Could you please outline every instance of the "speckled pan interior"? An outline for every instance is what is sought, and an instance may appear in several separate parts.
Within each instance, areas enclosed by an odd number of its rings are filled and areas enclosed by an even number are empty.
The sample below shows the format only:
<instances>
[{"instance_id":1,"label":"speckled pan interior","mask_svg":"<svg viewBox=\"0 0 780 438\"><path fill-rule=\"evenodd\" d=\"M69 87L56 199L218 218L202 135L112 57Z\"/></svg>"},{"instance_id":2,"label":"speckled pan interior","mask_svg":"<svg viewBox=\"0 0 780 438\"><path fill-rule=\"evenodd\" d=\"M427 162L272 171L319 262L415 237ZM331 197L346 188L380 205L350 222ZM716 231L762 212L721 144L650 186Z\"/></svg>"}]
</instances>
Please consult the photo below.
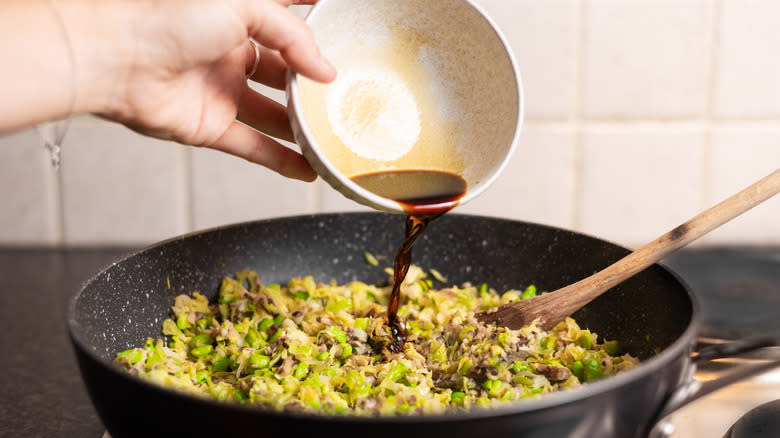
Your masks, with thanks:
<instances>
[{"instance_id":1,"label":"speckled pan interior","mask_svg":"<svg viewBox=\"0 0 780 438\"><path fill-rule=\"evenodd\" d=\"M162 320L166 318L175 295L196 291L214 298L221 279L245 267L257 270L263 283L287 282L291 277L312 274L319 280L381 282L389 279L383 268L392 266L392 258L403 237L404 217L376 212L293 217L247 223L212 230L173 240L148 248L110 266L95 276L73 300L69 312L69 325L73 336L105 360L110 360L118 351L142 344L147 336L160 336ZM425 268L436 268L454 285L469 281L479 284L485 282L499 290L523 288L532 283L543 290L553 290L598 270L625 254L627 250L591 237L545 226L493 218L450 214L435 220L414 248L413 262ZM646 358L675 341L692 321L692 301L676 277L661 267L654 266L609 292L575 315L583 324L603 336L619 339L631 353ZM381 265L375 268L364 261L364 250L380 257Z\"/></svg>"}]
</instances>

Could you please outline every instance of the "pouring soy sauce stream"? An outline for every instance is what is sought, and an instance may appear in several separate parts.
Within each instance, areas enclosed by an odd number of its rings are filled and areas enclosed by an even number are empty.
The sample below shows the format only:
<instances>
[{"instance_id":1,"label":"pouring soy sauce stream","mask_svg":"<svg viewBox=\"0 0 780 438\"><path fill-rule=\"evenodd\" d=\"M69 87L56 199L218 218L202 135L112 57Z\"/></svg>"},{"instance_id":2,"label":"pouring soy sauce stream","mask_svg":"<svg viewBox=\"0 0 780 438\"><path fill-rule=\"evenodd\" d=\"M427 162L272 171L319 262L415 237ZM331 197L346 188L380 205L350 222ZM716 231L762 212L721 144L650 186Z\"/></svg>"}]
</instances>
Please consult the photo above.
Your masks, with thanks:
<instances>
[{"instance_id":1,"label":"pouring soy sauce stream","mask_svg":"<svg viewBox=\"0 0 780 438\"><path fill-rule=\"evenodd\" d=\"M409 269L411 262L412 247L425 230L430 222L458 205L467 190L467 183L462 177L448 172L425 170L398 170L368 173L356 176L351 179L362 187L379 195L397 201L406 213L405 237L394 259L393 287L388 305L388 322L393 340L389 347L390 351L396 353L401 352L405 341L405 329L397 314L400 303L400 287Z\"/></svg>"}]
</instances>

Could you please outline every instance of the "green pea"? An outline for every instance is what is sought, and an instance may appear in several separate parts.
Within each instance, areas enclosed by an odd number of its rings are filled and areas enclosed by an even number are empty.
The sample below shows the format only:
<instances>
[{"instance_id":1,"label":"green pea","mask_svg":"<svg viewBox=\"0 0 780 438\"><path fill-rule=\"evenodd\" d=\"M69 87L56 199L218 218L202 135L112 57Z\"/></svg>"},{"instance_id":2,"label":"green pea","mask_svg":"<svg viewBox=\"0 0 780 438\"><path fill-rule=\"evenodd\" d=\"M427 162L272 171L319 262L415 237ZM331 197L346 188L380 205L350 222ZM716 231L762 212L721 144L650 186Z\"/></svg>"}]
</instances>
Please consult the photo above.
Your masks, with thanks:
<instances>
[{"instance_id":1,"label":"green pea","mask_svg":"<svg viewBox=\"0 0 780 438\"><path fill-rule=\"evenodd\" d=\"M299 380L303 379L308 373L309 369L308 365L302 362L300 362L296 367L293 372L293 377L294 377Z\"/></svg>"},{"instance_id":2,"label":"green pea","mask_svg":"<svg viewBox=\"0 0 780 438\"><path fill-rule=\"evenodd\" d=\"M206 355L212 352L213 351L213 347L214 346L206 344L208 345L201 345L195 348L194 348L190 351L193 356L197 357L201 357Z\"/></svg>"},{"instance_id":3,"label":"green pea","mask_svg":"<svg viewBox=\"0 0 780 438\"><path fill-rule=\"evenodd\" d=\"M352 355L353 351L353 349L351 345L346 343L342 344L341 345L342 349L342 353L340 357L341 359L345 359Z\"/></svg>"},{"instance_id":4,"label":"green pea","mask_svg":"<svg viewBox=\"0 0 780 438\"><path fill-rule=\"evenodd\" d=\"M309 296L309 294L305 291L299 291L294 294L294 297L301 300L308 300Z\"/></svg>"},{"instance_id":5,"label":"green pea","mask_svg":"<svg viewBox=\"0 0 780 438\"><path fill-rule=\"evenodd\" d=\"M205 383L210 374L208 370L200 370L202 371L198 371L195 375L195 381L198 383Z\"/></svg>"},{"instance_id":6,"label":"green pea","mask_svg":"<svg viewBox=\"0 0 780 438\"><path fill-rule=\"evenodd\" d=\"M339 343L346 343L346 334L343 330L335 326L331 326L326 329L326 333L327 333L335 340Z\"/></svg>"},{"instance_id":7,"label":"green pea","mask_svg":"<svg viewBox=\"0 0 780 438\"><path fill-rule=\"evenodd\" d=\"M320 352L316 357L316 359L321 361L327 359L329 355L330 354L326 351L322 351L324 352Z\"/></svg>"},{"instance_id":8,"label":"green pea","mask_svg":"<svg viewBox=\"0 0 780 438\"><path fill-rule=\"evenodd\" d=\"M603 376L602 371L601 365L598 360L593 359L589 359L584 362L584 372L585 380L588 381L599 379Z\"/></svg>"},{"instance_id":9,"label":"green pea","mask_svg":"<svg viewBox=\"0 0 780 438\"><path fill-rule=\"evenodd\" d=\"M244 340L250 347L255 348L261 348L264 344L263 335L259 334L254 328L250 327L247 331Z\"/></svg>"},{"instance_id":10,"label":"green pea","mask_svg":"<svg viewBox=\"0 0 780 438\"><path fill-rule=\"evenodd\" d=\"M482 387L487 390L489 395L492 397L498 397L501 393L503 386L502 382L497 380L487 380L482 383Z\"/></svg>"},{"instance_id":11,"label":"green pea","mask_svg":"<svg viewBox=\"0 0 780 438\"><path fill-rule=\"evenodd\" d=\"M489 390L493 389L498 386L500 386L500 382L496 380L485 380L481 385L484 389Z\"/></svg>"},{"instance_id":12,"label":"green pea","mask_svg":"<svg viewBox=\"0 0 780 438\"><path fill-rule=\"evenodd\" d=\"M536 296L537 292L535 285L529 285L524 291L521 296L521 299L527 299Z\"/></svg>"},{"instance_id":13,"label":"green pea","mask_svg":"<svg viewBox=\"0 0 780 438\"><path fill-rule=\"evenodd\" d=\"M580 333L580 334L576 341L577 345L581 347L586 349L590 349L592 345L592 338L589 332L584 331Z\"/></svg>"},{"instance_id":14,"label":"green pea","mask_svg":"<svg viewBox=\"0 0 780 438\"><path fill-rule=\"evenodd\" d=\"M222 357L214 361L213 365L213 369L216 371L226 371L228 368L230 362L229 358L226 357Z\"/></svg>"},{"instance_id":15,"label":"green pea","mask_svg":"<svg viewBox=\"0 0 780 438\"><path fill-rule=\"evenodd\" d=\"M583 362L578 360L573 363L571 369L572 373L581 381L585 381L584 365Z\"/></svg>"},{"instance_id":16,"label":"green pea","mask_svg":"<svg viewBox=\"0 0 780 438\"><path fill-rule=\"evenodd\" d=\"M463 404L464 400L465 400L466 394L463 392L455 391L457 392L452 392L451 397L451 402L454 404Z\"/></svg>"},{"instance_id":17,"label":"green pea","mask_svg":"<svg viewBox=\"0 0 780 438\"><path fill-rule=\"evenodd\" d=\"M143 359L143 354L141 350L137 349L128 349L118 354L117 359L121 359L126 358L130 364L135 364L139 362Z\"/></svg>"},{"instance_id":18,"label":"green pea","mask_svg":"<svg viewBox=\"0 0 780 438\"><path fill-rule=\"evenodd\" d=\"M241 402L244 402L248 400L248 396L244 392L240 390L236 390L234 394L235 399Z\"/></svg>"},{"instance_id":19,"label":"green pea","mask_svg":"<svg viewBox=\"0 0 780 438\"><path fill-rule=\"evenodd\" d=\"M270 361L270 357L265 355L259 354L253 354L249 359L249 365L258 368L264 368L268 367Z\"/></svg>"},{"instance_id":20,"label":"green pea","mask_svg":"<svg viewBox=\"0 0 780 438\"><path fill-rule=\"evenodd\" d=\"M213 338L209 335L204 333L205 334L200 334L193 337L190 342L190 347L195 348L200 346L212 344L214 342Z\"/></svg>"},{"instance_id":21,"label":"green pea","mask_svg":"<svg viewBox=\"0 0 780 438\"><path fill-rule=\"evenodd\" d=\"M529 368L527 363L521 361L517 361L513 364L512 368L515 373L519 373L521 372L528 371Z\"/></svg>"}]
</instances>

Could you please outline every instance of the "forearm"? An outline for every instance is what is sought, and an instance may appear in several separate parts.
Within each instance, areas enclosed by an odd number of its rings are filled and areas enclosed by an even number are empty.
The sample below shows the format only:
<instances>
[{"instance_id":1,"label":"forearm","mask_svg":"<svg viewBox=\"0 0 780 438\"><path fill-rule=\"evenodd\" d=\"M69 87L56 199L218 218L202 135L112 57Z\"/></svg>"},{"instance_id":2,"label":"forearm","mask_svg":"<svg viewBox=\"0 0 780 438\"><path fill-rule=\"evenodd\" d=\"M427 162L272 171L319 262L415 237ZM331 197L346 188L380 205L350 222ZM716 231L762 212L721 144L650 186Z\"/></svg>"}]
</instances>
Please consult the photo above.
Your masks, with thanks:
<instances>
[{"instance_id":1,"label":"forearm","mask_svg":"<svg viewBox=\"0 0 780 438\"><path fill-rule=\"evenodd\" d=\"M131 47L121 47L126 38L116 38L116 32L123 32L115 26L120 22L114 19L118 13L116 2L112 2L112 8L105 7L106 0L8 0L0 2L0 55L4 61L0 73L0 133L21 129L43 121L65 117L72 114L106 111L111 106L112 87L120 70L118 58L126 55Z\"/></svg>"}]
</instances>

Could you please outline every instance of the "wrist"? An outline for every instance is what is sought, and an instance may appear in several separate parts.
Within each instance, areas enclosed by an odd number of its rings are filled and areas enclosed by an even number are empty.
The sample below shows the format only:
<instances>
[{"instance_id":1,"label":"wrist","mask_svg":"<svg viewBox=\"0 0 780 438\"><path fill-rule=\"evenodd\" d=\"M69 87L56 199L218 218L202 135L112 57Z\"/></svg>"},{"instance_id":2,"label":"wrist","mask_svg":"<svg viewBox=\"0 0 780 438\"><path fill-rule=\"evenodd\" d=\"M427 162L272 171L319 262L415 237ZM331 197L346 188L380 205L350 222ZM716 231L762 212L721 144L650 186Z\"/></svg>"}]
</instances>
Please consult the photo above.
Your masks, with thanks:
<instances>
[{"instance_id":1,"label":"wrist","mask_svg":"<svg viewBox=\"0 0 780 438\"><path fill-rule=\"evenodd\" d=\"M89 113L100 114L110 114L116 111L117 102L122 93L123 84L133 56L133 45L131 31L133 8L132 1L116 0L50 0L62 22L70 45L71 61L71 77L75 94L72 105L72 113L77 114Z\"/></svg>"}]
</instances>

